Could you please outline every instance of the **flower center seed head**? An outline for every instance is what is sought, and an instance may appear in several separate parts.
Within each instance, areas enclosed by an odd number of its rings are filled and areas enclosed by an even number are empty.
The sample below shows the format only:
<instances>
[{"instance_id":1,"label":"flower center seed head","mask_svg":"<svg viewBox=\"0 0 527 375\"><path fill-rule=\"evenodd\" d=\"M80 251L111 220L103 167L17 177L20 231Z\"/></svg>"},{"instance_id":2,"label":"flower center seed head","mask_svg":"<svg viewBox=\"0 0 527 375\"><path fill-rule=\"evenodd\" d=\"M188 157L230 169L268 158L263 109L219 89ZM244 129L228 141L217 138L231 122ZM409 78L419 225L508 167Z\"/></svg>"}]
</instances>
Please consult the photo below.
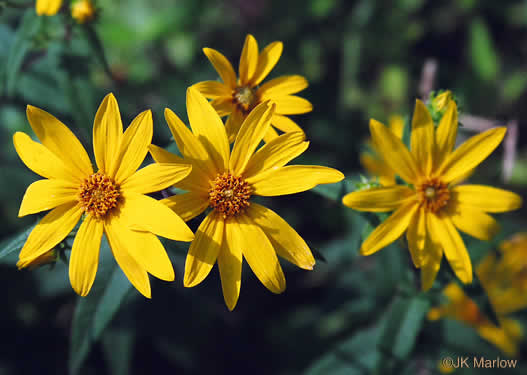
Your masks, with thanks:
<instances>
[{"instance_id":1,"label":"flower center seed head","mask_svg":"<svg viewBox=\"0 0 527 375\"><path fill-rule=\"evenodd\" d=\"M450 197L450 193L446 184L443 183L436 178L433 178L422 184L417 188L421 203L427 211L436 212L447 204Z\"/></svg>"},{"instance_id":2,"label":"flower center seed head","mask_svg":"<svg viewBox=\"0 0 527 375\"><path fill-rule=\"evenodd\" d=\"M252 88L248 86L244 86L235 88L234 97L234 101L243 112L249 112L253 107L256 100L256 95Z\"/></svg>"},{"instance_id":3,"label":"flower center seed head","mask_svg":"<svg viewBox=\"0 0 527 375\"><path fill-rule=\"evenodd\" d=\"M251 188L248 183L241 178L226 172L222 174L218 174L216 178L213 182L213 187L209 189L209 202L210 206L222 214L224 219L236 215L250 205L249 199L251 195Z\"/></svg>"},{"instance_id":4,"label":"flower center seed head","mask_svg":"<svg viewBox=\"0 0 527 375\"><path fill-rule=\"evenodd\" d=\"M85 213L87 213L98 219L104 217L108 212L108 211L117 206L120 195L119 186L111 178L100 172L97 172L84 179L84 182L80 185L78 199L79 199L79 203Z\"/></svg>"}]
</instances>

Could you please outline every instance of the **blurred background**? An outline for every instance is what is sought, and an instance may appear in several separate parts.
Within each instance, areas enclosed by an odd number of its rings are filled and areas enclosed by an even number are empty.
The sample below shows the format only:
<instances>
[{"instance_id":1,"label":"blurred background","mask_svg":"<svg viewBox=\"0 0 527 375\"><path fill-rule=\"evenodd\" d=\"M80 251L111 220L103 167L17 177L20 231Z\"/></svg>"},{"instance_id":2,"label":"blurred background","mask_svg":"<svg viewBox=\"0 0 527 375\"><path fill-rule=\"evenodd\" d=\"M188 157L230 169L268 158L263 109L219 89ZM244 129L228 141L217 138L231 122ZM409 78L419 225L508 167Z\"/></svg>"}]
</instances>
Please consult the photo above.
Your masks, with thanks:
<instances>
[{"instance_id":1,"label":"blurred background","mask_svg":"<svg viewBox=\"0 0 527 375\"><path fill-rule=\"evenodd\" d=\"M97 1L98 19L91 25L77 25L70 15L68 0L57 16L37 16L31 0L0 1L0 255L10 249L10 254L0 257L0 332L0 374L150 374L157 371L186 374L221 373L282 374L434 374L453 370L440 365L443 358L465 356L489 359L517 358L516 369L485 369L485 373L527 373L527 344L521 332L526 329L527 315L522 308L509 314L520 327L493 341L481 334L482 315L492 323L503 322L479 282L464 290L480 312L477 319L457 316L431 321L428 310L445 302L441 290L453 279L445 263L434 289L428 294L419 293L418 279L407 251L397 243L370 257L359 257L358 248L370 225L368 217L358 215L340 204L340 198L364 173L359 162L371 117L384 122L394 113L409 119L416 98L427 99L431 90L452 89L461 110L460 139L497 124L510 127L505 143L478 170L472 180L525 193L527 182L527 72L527 0L374 1L370 0L201 0ZM283 262L288 288L282 296L269 293L245 264L239 303L232 313L224 305L217 267L201 285L188 290L182 287L184 260L189 245L165 241L176 271L176 281L168 284L152 278L153 300L144 299L128 283L116 265L107 245L103 243L101 263L94 288L88 297L81 300L69 286L67 264L61 261L29 271L16 269L17 252L39 216L16 218L26 186L39 178L21 163L11 141L16 130L33 134L24 114L27 103L47 110L70 127L91 153L91 132L96 109L108 91L116 94L125 126L141 111L152 108L154 116L154 144L176 151L162 113L167 106L186 121L185 90L191 84L218 76L200 49L208 46L224 53L236 69L246 33L253 33L261 48L276 40L284 42L284 53L269 78L290 74L304 75L311 85L299 95L313 102L314 112L292 117L305 130L311 146L296 163L335 166L348 177L345 183L296 195L263 200L265 204L286 219L308 243L319 258L314 271L303 271ZM475 265L512 235L525 229L526 209L496 216L504 228L495 241L487 243L464 237ZM496 341L514 340L516 350L506 352ZM483 370L465 367L453 373L476 374ZM527 296L527 289L519 281L512 286ZM188 223L195 230L200 218ZM527 253L527 243L517 251Z\"/></svg>"}]
</instances>

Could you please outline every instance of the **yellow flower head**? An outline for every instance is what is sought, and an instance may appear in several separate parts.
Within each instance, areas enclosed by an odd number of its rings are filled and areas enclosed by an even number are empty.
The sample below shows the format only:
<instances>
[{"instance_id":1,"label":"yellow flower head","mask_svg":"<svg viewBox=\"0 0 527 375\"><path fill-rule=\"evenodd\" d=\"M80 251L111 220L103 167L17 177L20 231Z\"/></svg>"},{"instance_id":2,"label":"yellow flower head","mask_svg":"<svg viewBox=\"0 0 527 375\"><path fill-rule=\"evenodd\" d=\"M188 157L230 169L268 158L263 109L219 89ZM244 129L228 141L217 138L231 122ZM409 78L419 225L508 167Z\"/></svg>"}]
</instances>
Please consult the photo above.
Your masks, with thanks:
<instances>
[{"instance_id":1,"label":"yellow flower head","mask_svg":"<svg viewBox=\"0 0 527 375\"><path fill-rule=\"evenodd\" d=\"M32 183L26 191L19 212L19 217L43 211L51 210L32 231L20 253L17 265L21 268L31 265L40 257L61 242L73 229L80 219L84 218L76 234L71 251L69 270L70 281L73 288L80 296L87 296L95 278L98 265L100 243L104 231L117 262L132 284L147 298L151 295L149 279L147 272L161 279L170 281L174 279L173 267L161 243L155 234L175 240L190 241L195 237L181 218L158 201L145 195L163 189L186 177L191 171L190 164L154 164L138 170L147 153L153 132L152 116L150 111L145 111L138 115L124 133L117 102L111 93L104 99L96 115L93 128L94 152L98 171L94 172L89 156L79 141L67 127L49 113L32 106L27 106L27 116L31 126L41 143L35 142L26 133L18 132L12 137L17 153L28 168L45 178Z\"/></svg>"},{"instance_id":2,"label":"yellow flower head","mask_svg":"<svg viewBox=\"0 0 527 375\"><path fill-rule=\"evenodd\" d=\"M203 51L218 73L223 82L213 81L204 81L194 85L204 96L212 100L212 105L221 117L229 115L225 125L229 141L233 142L243 121L258 104L270 100L276 103L276 109L271 121L271 125L284 132L302 132L301 128L286 115L301 114L312 111L312 106L310 102L300 97L292 95L306 88L309 82L303 77L298 75L282 76L271 80L260 86L260 84L277 63L282 53L283 47L282 42L272 42L259 53L257 41L251 34L246 37L239 64L239 77L237 78L232 66L223 54L213 49L204 47ZM264 138L266 142L278 136L277 132L270 126L268 131Z\"/></svg>"},{"instance_id":3,"label":"yellow flower head","mask_svg":"<svg viewBox=\"0 0 527 375\"><path fill-rule=\"evenodd\" d=\"M498 231L499 227L496 221L488 214L513 210L521 207L522 199L517 194L496 188L478 185L455 186L457 182L485 159L501 142L507 130L501 126L472 137L453 151L457 131L457 110L455 102L451 101L436 130L425 104L417 100L413 117L410 150L384 125L372 119L370 123L372 138L386 162L409 186L397 185L350 193L343 198L344 205L360 211L385 212L394 211L392 215L374 230L361 246L361 254L369 255L392 243L406 231L409 249L415 266L421 268L422 285L424 290L430 289L434 281L444 253L453 270L463 283L472 282L472 264L458 229L479 239L488 240Z\"/></svg>"},{"instance_id":4,"label":"yellow flower head","mask_svg":"<svg viewBox=\"0 0 527 375\"><path fill-rule=\"evenodd\" d=\"M170 109L165 110L166 120L184 160L154 145L149 148L155 160L162 163L189 161L193 167L191 174L175 186L189 192L173 196L162 201L187 221L208 209L212 209L199 226L186 259L184 281L185 287L192 287L203 281L217 261L219 268L225 302L231 311L238 301L241 279L242 255L261 282L273 293L282 293L285 288L285 278L276 254L304 269L312 269L315 261L307 244L282 218L269 209L249 201L252 195L270 196L291 194L308 190L319 184L337 182L345 177L337 170L319 166L285 165L308 148L303 133L297 132L283 134L256 150L269 128L276 107L266 102L258 105L247 117L241 126L231 152L226 131L222 121L209 102L195 88L190 87L187 92L187 111L192 131L188 129Z\"/></svg>"},{"instance_id":5,"label":"yellow flower head","mask_svg":"<svg viewBox=\"0 0 527 375\"><path fill-rule=\"evenodd\" d=\"M62 0L37 0L36 3L36 13L39 15L44 15L51 16L57 14L57 13L60 9L62 5Z\"/></svg>"},{"instance_id":6,"label":"yellow flower head","mask_svg":"<svg viewBox=\"0 0 527 375\"><path fill-rule=\"evenodd\" d=\"M71 14L72 18L76 20L79 24L83 24L91 21L95 19L96 13L96 9L91 0L75 0L71 5Z\"/></svg>"}]
</instances>

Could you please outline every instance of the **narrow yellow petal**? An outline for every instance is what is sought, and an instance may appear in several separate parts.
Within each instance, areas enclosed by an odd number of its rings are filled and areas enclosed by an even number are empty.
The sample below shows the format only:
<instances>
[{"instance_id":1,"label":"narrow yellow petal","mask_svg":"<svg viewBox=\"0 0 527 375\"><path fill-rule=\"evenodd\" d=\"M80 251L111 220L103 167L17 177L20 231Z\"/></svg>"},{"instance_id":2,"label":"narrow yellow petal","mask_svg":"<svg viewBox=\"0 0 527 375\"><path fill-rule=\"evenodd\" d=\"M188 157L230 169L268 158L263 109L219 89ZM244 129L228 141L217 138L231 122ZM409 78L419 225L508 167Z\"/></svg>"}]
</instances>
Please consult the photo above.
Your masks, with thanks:
<instances>
[{"instance_id":1,"label":"narrow yellow petal","mask_svg":"<svg viewBox=\"0 0 527 375\"><path fill-rule=\"evenodd\" d=\"M458 125L458 115L456 103L452 100L449 104L439 123L436 133L436 142L437 148L436 153L435 167L439 167L453 149L454 148L457 135Z\"/></svg>"},{"instance_id":2,"label":"narrow yellow petal","mask_svg":"<svg viewBox=\"0 0 527 375\"><path fill-rule=\"evenodd\" d=\"M220 252L217 259L219 269L224 300L229 310L232 311L236 306L239 296L241 284L242 260L242 249L240 244L238 244L232 235L232 226L237 224L230 221L226 221L224 238L222 241Z\"/></svg>"},{"instance_id":3,"label":"narrow yellow petal","mask_svg":"<svg viewBox=\"0 0 527 375\"><path fill-rule=\"evenodd\" d=\"M211 101L211 104L219 116L222 117L229 115L235 110L235 105L233 102L232 97L226 98L221 98L215 99Z\"/></svg>"},{"instance_id":4,"label":"narrow yellow petal","mask_svg":"<svg viewBox=\"0 0 527 375\"><path fill-rule=\"evenodd\" d=\"M251 80L251 85L255 86L259 84L269 73L274 67L277 63L281 56L283 49L283 43L278 41L270 44L264 48L258 57L258 64L255 72Z\"/></svg>"},{"instance_id":5,"label":"narrow yellow petal","mask_svg":"<svg viewBox=\"0 0 527 375\"><path fill-rule=\"evenodd\" d=\"M404 119L399 115L394 115L389 117L389 127L390 129L394 134L397 138L402 139L404 128L405 122L404 124Z\"/></svg>"},{"instance_id":6,"label":"narrow yellow petal","mask_svg":"<svg viewBox=\"0 0 527 375\"><path fill-rule=\"evenodd\" d=\"M71 285L75 292L81 296L87 296L95 279L99 261L100 245L104 227L103 223L95 219L91 216L87 216L80 226L73 243L69 264L69 276Z\"/></svg>"},{"instance_id":7,"label":"narrow yellow petal","mask_svg":"<svg viewBox=\"0 0 527 375\"><path fill-rule=\"evenodd\" d=\"M418 210L418 205L414 202L410 202L400 206L397 210L375 229L362 244L360 251L362 255L370 255L392 243L400 237L408 227L414 214Z\"/></svg>"},{"instance_id":8,"label":"narrow yellow petal","mask_svg":"<svg viewBox=\"0 0 527 375\"><path fill-rule=\"evenodd\" d=\"M472 206L468 206L460 204L449 204L447 208L448 215L456 227L460 230L478 239L487 241L490 240L499 232L500 228L499 224L489 215L484 212L480 209Z\"/></svg>"},{"instance_id":9,"label":"narrow yellow petal","mask_svg":"<svg viewBox=\"0 0 527 375\"><path fill-rule=\"evenodd\" d=\"M33 259L37 258L50 250L65 238L73 229L82 215L82 211L76 202L62 205L54 209L50 212L37 224L28 237L19 255L18 267L22 268L30 264Z\"/></svg>"},{"instance_id":10,"label":"narrow yellow petal","mask_svg":"<svg viewBox=\"0 0 527 375\"><path fill-rule=\"evenodd\" d=\"M272 127L272 126L268 128L266 134L265 134L263 139L265 143L271 142L273 140L279 136L276 130Z\"/></svg>"},{"instance_id":11,"label":"narrow yellow petal","mask_svg":"<svg viewBox=\"0 0 527 375\"><path fill-rule=\"evenodd\" d=\"M453 152L449 154L439 169L438 173L442 175L443 182L451 182L474 168L482 162L501 142L506 132L506 127L498 127L486 131L470 138L461 145Z\"/></svg>"},{"instance_id":12,"label":"narrow yellow petal","mask_svg":"<svg viewBox=\"0 0 527 375\"><path fill-rule=\"evenodd\" d=\"M255 39L251 34L248 34L245 40L240 59L239 66L239 77L241 85L244 86L250 84L252 78L255 72L257 67L259 54L257 41Z\"/></svg>"},{"instance_id":13,"label":"narrow yellow petal","mask_svg":"<svg viewBox=\"0 0 527 375\"><path fill-rule=\"evenodd\" d=\"M406 233L408 243L408 247L415 267L420 268L425 262L425 251L428 251L426 240L427 235L426 224L426 218L425 213L423 208L419 208L417 212L413 216Z\"/></svg>"},{"instance_id":14,"label":"narrow yellow petal","mask_svg":"<svg viewBox=\"0 0 527 375\"><path fill-rule=\"evenodd\" d=\"M310 142L304 141L305 137L304 132L293 132L289 133L286 133L271 140L262 147L251 157L243 174L246 179L271 170L276 170L287 164L287 163L301 154L308 148Z\"/></svg>"},{"instance_id":15,"label":"narrow yellow petal","mask_svg":"<svg viewBox=\"0 0 527 375\"><path fill-rule=\"evenodd\" d=\"M213 49L209 48L203 48L203 51L225 84L234 89L236 85L236 75L233 68L231 64L224 55L217 51Z\"/></svg>"},{"instance_id":16,"label":"narrow yellow petal","mask_svg":"<svg viewBox=\"0 0 527 375\"><path fill-rule=\"evenodd\" d=\"M267 130L270 126L270 122L274 112L275 106L265 102L253 109L242 124L236 138L229 162L229 170L236 175L242 175L249 161L257 147L260 143Z\"/></svg>"},{"instance_id":17,"label":"narrow yellow petal","mask_svg":"<svg viewBox=\"0 0 527 375\"><path fill-rule=\"evenodd\" d=\"M253 194L264 196L274 196L292 194L308 190L320 184L336 183L344 179L344 175L339 171L333 168L318 166L300 165L284 166L276 170L271 170L246 179L253 189Z\"/></svg>"},{"instance_id":18,"label":"narrow yellow petal","mask_svg":"<svg viewBox=\"0 0 527 375\"><path fill-rule=\"evenodd\" d=\"M271 124L278 129L285 133L292 132L302 132L303 134L303 129L299 126L292 120L288 117L280 115L274 114L271 121Z\"/></svg>"},{"instance_id":19,"label":"narrow yellow petal","mask_svg":"<svg viewBox=\"0 0 527 375\"><path fill-rule=\"evenodd\" d=\"M432 163L434 152L435 141L434 136L434 124L430 114L424 103L417 99L412 120L411 143L411 151L414 157L414 160L418 161L418 166L422 174L429 176L432 169Z\"/></svg>"},{"instance_id":20,"label":"narrow yellow petal","mask_svg":"<svg viewBox=\"0 0 527 375\"><path fill-rule=\"evenodd\" d=\"M233 89L229 85L216 81L203 81L193 85L193 87L197 89L202 95L209 99L215 99L222 98L229 99L232 103Z\"/></svg>"},{"instance_id":21,"label":"narrow yellow petal","mask_svg":"<svg viewBox=\"0 0 527 375\"><path fill-rule=\"evenodd\" d=\"M197 285L203 281L209 273L217 259L221 246L224 235L224 220L213 210L203 221L197 229L195 240L191 243L185 264L184 287L192 287Z\"/></svg>"},{"instance_id":22,"label":"narrow yellow petal","mask_svg":"<svg viewBox=\"0 0 527 375\"><path fill-rule=\"evenodd\" d=\"M148 152L148 147L152 139L153 133L152 111L148 110L139 114L131 123L124 133L120 147L119 154L113 155L114 162L112 169L109 173L110 176L114 176L115 182L121 183L133 174L141 165Z\"/></svg>"},{"instance_id":23,"label":"narrow yellow petal","mask_svg":"<svg viewBox=\"0 0 527 375\"><path fill-rule=\"evenodd\" d=\"M230 154L229 144L224 124L213 108L203 95L192 87L187 88L187 111L190 123L193 133L202 144L215 165L217 170L224 171L227 167Z\"/></svg>"},{"instance_id":24,"label":"narrow yellow petal","mask_svg":"<svg viewBox=\"0 0 527 375\"><path fill-rule=\"evenodd\" d=\"M36 5L36 11L37 15L44 15L51 16L57 14L60 9L62 5L62 0L37 0Z\"/></svg>"},{"instance_id":25,"label":"narrow yellow petal","mask_svg":"<svg viewBox=\"0 0 527 375\"><path fill-rule=\"evenodd\" d=\"M24 195L19 211L18 216L22 217L26 215L48 210L69 202L77 202L78 185L72 182L68 181L53 179L47 179L43 180L39 180L31 184L27 189Z\"/></svg>"},{"instance_id":26,"label":"narrow yellow petal","mask_svg":"<svg viewBox=\"0 0 527 375\"><path fill-rule=\"evenodd\" d=\"M403 204L408 201L408 198L415 196L415 192L411 189L405 186L397 185L392 186L375 188L350 193L344 196L342 200L343 204L349 207L359 211L384 212L389 212L395 210Z\"/></svg>"},{"instance_id":27,"label":"narrow yellow petal","mask_svg":"<svg viewBox=\"0 0 527 375\"><path fill-rule=\"evenodd\" d=\"M297 96L289 95L278 97L273 98L273 102L276 104L276 113L282 115L301 114L311 112L313 108L312 104L307 100L303 98Z\"/></svg>"},{"instance_id":28,"label":"narrow yellow petal","mask_svg":"<svg viewBox=\"0 0 527 375\"><path fill-rule=\"evenodd\" d=\"M395 172L382 160L378 158L373 157L367 153L362 153L360 156L360 160L361 164L371 177L378 177L379 183L383 186L388 186L396 184L395 176Z\"/></svg>"},{"instance_id":29,"label":"narrow yellow petal","mask_svg":"<svg viewBox=\"0 0 527 375\"><path fill-rule=\"evenodd\" d=\"M426 246L427 245L424 263L421 267L421 286L423 291L429 290L432 286L435 280L440 267L443 254L443 251L440 245L432 242L427 234Z\"/></svg>"},{"instance_id":30,"label":"narrow yellow petal","mask_svg":"<svg viewBox=\"0 0 527 375\"><path fill-rule=\"evenodd\" d=\"M106 173L110 173L113 164L119 151L123 134L123 124L121 120L121 114L116 100L112 93L105 96L97 111L93 125L93 150L95 154L95 160L100 171Z\"/></svg>"},{"instance_id":31,"label":"narrow yellow petal","mask_svg":"<svg viewBox=\"0 0 527 375\"><path fill-rule=\"evenodd\" d=\"M190 164L160 163L154 163L156 164L151 164L137 171L123 182L121 185L121 191L133 192L143 194L160 191L175 184L183 179L191 173L192 167Z\"/></svg>"},{"instance_id":32,"label":"narrow yellow petal","mask_svg":"<svg viewBox=\"0 0 527 375\"><path fill-rule=\"evenodd\" d=\"M271 80L263 84L258 90L258 94L262 101L270 99L272 100L278 97L284 96L297 93L303 90L308 87L308 82L303 76L297 75L290 75L288 76L282 76Z\"/></svg>"},{"instance_id":33,"label":"narrow yellow petal","mask_svg":"<svg viewBox=\"0 0 527 375\"><path fill-rule=\"evenodd\" d=\"M240 243L243 255L252 270L257 277L267 289L274 293L282 293L286 287L286 281L275 251L270 241L261 228L252 222L249 218L244 215L240 215L229 219L234 222L232 234L238 239L234 242Z\"/></svg>"},{"instance_id":34,"label":"narrow yellow petal","mask_svg":"<svg viewBox=\"0 0 527 375\"><path fill-rule=\"evenodd\" d=\"M242 112L235 108L229 116L225 124L225 129L228 136L229 143L233 143L245 118L245 116Z\"/></svg>"},{"instance_id":35,"label":"narrow yellow petal","mask_svg":"<svg viewBox=\"0 0 527 375\"><path fill-rule=\"evenodd\" d=\"M311 270L315 264L315 260L307 244L297 232L283 219L273 211L263 206L254 203L247 209L246 213L255 224L260 227L268 238L278 255L301 268Z\"/></svg>"},{"instance_id":36,"label":"narrow yellow petal","mask_svg":"<svg viewBox=\"0 0 527 375\"><path fill-rule=\"evenodd\" d=\"M451 189L451 199L456 202L464 206L471 206L485 212L497 213L515 210L521 207L522 203L522 198L518 195L512 192L497 188L481 185L460 185Z\"/></svg>"},{"instance_id":37,"label":"narrow yellow petal","mask_svg":"<svg viewBox=\"0 0 527 375\"><path fill-rule=\"evenodd\" d=\"M209 196L193 192L188 193L175 195L168 198L161 200L160 202L166 205L178 215L185 221L187 221L197 216L203 212L209 205L208 197Z\"/></svg>"},{"instance_id":38,"label":"narrow yellow petal","mask_svg":"<svg viewBox=\"0 0 527 375\"><path fill-rule=\"evenodd\" d=\"M60 121L50 114L38 108L28 105L26 112L28 120L33 130L44 146L61 160L72 171L81 179L93 173L92 166L88 155L82 145L73 133Z\"/></svg>"}]
</instances>

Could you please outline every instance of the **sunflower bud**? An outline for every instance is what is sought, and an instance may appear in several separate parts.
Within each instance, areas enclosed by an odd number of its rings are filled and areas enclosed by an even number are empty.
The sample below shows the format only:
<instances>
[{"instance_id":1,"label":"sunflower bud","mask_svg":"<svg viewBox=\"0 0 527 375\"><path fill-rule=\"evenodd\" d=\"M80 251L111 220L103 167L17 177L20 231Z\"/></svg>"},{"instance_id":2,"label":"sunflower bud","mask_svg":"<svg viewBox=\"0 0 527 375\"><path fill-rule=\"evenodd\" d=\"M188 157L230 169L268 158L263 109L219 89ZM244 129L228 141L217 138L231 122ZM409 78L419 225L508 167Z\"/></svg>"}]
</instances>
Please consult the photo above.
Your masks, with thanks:
<instances>
[{"instance_id":1,"label":"sunflower bud","mask_svg":"<svg viewBox=\"0 0 527 375\"><path fill-rule=\"evenodd\" d=\"M450 90L442 91L442 90L438 92L434 92L430 93L430 96L428 101L427 106L435 123L437 124L446 110L451 101L455 101L457 102L453 94ZM458 110L459 112L459 105Z\"/></svg>"},{"instance_id":2,"label":"sunflower bud","mask_svg":"<svg viewBox=\"0 0 527 375\"><path fill-rule=\"evenodd\" d=\"M77 0L72 2L71 7L71 14L72 18L76 20L78 24L83 24L88 23L94 20L96 16L97 11L92 1L90 0Z\"/></svg>"}]
</instances>

